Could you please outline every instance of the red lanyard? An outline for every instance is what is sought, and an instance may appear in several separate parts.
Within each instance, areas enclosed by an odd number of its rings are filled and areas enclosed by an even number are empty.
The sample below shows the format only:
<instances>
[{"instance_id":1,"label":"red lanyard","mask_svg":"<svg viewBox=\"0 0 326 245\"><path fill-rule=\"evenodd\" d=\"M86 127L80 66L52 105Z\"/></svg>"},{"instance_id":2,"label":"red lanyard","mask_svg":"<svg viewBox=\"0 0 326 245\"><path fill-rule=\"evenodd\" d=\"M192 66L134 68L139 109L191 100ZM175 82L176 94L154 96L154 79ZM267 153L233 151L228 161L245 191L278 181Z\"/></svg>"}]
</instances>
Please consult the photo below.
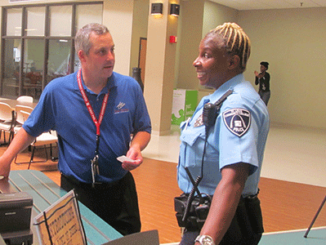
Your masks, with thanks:
<instances>
[{"instance_id":1,"label":"red lanyard","mask_svg":"<svg viewBox=\"0 0 326 245\"><path fill-rule=\"evenodd\" d=\"M99 136L100 134L100 126L102 122L107 104L109 93L105 94L104 99L102 103L101 112L100 110L99 120L97 120L97 119L94 112L92 107L89 101L85 91L82 85L81 76L81 68L78 72L77 77L78 85L83 98L87 108L94 123L96 127L96 135Z\"/></svg>"}]
</instances>

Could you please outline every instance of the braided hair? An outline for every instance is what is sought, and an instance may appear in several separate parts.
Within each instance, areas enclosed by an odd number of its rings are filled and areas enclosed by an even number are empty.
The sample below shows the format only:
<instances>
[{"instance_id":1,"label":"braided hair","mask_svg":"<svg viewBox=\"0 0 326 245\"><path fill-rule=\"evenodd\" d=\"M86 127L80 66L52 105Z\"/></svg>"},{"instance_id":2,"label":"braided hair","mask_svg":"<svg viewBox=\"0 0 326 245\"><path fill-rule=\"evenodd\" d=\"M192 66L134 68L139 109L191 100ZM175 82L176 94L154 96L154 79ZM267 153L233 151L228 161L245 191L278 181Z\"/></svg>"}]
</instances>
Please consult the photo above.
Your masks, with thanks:
<instances>
[{"instance_id":1,"label":"braided hair","mask_svg":"<svg viewBox=\"0 0 326 245\"><path fill-rule=\"evenodd\" d=\"M240 59L240 66L241 72L244 72L246 68L246 65L250 55L251 46L250 39L240 26L235 23L225 23L222 25L220 25L206 34L206 36L216 36L222 39L224 46L222 46L228 54L233 55L238 55Z\"/></svg>"}]
</instances>

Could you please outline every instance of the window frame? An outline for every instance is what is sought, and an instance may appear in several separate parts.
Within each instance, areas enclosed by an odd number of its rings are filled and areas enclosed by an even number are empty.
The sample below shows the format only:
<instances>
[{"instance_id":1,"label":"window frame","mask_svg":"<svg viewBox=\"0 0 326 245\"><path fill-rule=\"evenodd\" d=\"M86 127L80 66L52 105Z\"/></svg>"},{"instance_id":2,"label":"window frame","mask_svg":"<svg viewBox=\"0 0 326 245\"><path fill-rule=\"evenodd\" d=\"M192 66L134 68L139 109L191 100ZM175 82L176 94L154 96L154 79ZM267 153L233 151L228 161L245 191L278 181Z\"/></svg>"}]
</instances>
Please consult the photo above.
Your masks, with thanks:
<instances>
[{"instance_id":1,"label":"window frame","mask_svg":"<svg viewBox=\"0 0 326 245\"><path fill-rule=\"evenodd\" d=\"M43 70L43 74L41 83L42 91L46 85L48 72L48 68L47 64L49 56L49 40L57 40L64 39L70 41L70 50L69 73L73 73L74 71L75 51L74 42L76 31L76 12L77 6L84 5L90 5L101 4L103 10L103 1L91 1L93 2L71 3L73 2L61 3L37 4L6 6L2 6L2 16L1 39L1 68L0 75L1 73L0 82L0 95L3 96L4 75L5 65L5 48L7 40L16 39L21 39L21 57L19 63L19 71L18 92L18 96L23 95L23 76L25 47L25 40L30 39L39 39L43 40L44 44ZM71 25L71 36L50 36L50 7L55 6L68 6L66 5L72 6ZM27 20L27 9L33 7L45 7L45 15L44 36L26 36ZM7 36L7 13L9 9L13 9L16 8L22 8L22 21L21 25L22 27L20 36Z\"/></svg>"}]
</instances>

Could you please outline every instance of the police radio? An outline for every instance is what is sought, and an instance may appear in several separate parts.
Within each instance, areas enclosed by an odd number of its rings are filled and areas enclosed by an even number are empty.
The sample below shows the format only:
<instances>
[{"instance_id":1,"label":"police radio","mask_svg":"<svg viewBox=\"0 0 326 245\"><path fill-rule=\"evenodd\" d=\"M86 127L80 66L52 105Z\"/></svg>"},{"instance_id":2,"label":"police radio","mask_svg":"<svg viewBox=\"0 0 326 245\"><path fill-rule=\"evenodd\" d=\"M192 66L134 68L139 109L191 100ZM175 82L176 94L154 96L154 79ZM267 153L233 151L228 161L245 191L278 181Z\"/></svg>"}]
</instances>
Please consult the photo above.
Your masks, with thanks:
<instances>
[{"instance_id":1,"label":"police radio","mask_svg":"<svg viewBox=\"0 0 326 245\"><path fill-rule=\"evenodd\" d=\"M215 105L211 103L207 103L204 105L203 112L203 122L206 128L210 128L209 127L214 125L216 120L217 114L217 109Z\"/></svg>"},{"instance_id":2,"label":"police radio","mask_svg":"<svg viewBox=\"0 0 326 245\"><path fill-rule=\"evenodd\" d=\"M207 133L210 127L214 125L217 117L220 111L222 104L227 97L233 92L232 90L228 90L218 101L213 104L211 103L207 103L204 105L203 112L203 122L206 128L206 133Z\"/></svg>"}]
</instances>

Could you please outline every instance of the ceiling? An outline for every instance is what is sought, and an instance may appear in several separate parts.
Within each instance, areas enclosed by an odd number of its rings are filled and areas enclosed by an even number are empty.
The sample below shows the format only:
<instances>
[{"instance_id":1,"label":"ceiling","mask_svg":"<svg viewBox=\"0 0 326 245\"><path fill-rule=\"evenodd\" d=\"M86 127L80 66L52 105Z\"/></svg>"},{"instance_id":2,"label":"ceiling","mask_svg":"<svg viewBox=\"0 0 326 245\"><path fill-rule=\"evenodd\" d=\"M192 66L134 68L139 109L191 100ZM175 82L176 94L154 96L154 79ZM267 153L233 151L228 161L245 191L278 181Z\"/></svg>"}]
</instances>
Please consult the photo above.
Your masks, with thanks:
<instances>
[{"instance_id":1,"label":"ceiling","mask_svg":"<svg viewBox=\"0 0 326 245\"><path fill-rule=\"evenodd\" d=\"M239 10L248 10L269 9L274 9L297 8L301 8L322 7L326 7L326 0L211 0L209 1L215 2L222 5Z\"/></svg>"}]
</instances>

